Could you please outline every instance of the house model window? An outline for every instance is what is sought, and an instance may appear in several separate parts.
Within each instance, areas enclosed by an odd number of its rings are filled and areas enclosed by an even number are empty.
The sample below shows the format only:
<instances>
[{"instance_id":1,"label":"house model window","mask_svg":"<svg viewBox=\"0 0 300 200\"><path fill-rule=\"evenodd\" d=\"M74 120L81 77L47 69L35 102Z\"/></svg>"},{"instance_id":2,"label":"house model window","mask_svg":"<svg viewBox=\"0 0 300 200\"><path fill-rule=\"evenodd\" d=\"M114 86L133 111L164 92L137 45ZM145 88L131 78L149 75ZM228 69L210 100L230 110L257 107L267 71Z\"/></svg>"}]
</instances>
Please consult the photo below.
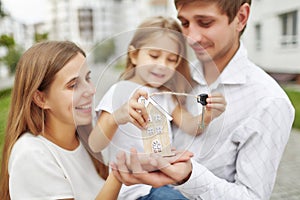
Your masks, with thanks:
<instances>
[{"instance_id":1,"label":"house model window","mask_svg":"<svg viewBox=\"0 0 300 200\"><path fill-rule=\"evenodd\" d=\"M170 122L173 118L152 99L150 97L148 100L142 99L139 101L144 104L150 118L150 119L148 123L147 128L146 130L142 130L142 135L145 153L158 153L162 155L163 156L173 156L174 154L171 150L171 142L170 135L171 131Z\"/></svg>"}]
</instances>

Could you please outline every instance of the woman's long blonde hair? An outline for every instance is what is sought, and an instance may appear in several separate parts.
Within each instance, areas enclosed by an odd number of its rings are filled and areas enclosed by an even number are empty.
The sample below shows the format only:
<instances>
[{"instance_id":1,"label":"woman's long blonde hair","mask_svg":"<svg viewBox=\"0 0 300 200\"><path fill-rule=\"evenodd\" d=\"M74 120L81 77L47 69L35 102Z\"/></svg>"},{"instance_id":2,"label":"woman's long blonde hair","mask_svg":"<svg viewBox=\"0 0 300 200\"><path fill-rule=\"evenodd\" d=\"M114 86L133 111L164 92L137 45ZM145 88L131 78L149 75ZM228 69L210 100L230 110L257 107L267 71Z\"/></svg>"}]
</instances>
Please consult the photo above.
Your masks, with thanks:
<instances>
[{"instance_id":1,"label":"woman's long blonde hair","mask_svg":"<svg viewBox=\"0 0 300 200\"><path fill-rule=\"evenodd\" d=\"M38 135L42 133L44 124L43 110L33 102L33 95L38 90L43 91L47 91L53 81L56 74L74 57L79 53L85 56L85 52L72 42L66 41L49 41L36 44L27 50L22 56L18 62L15 77L14 85L11 96L11 100L6 129L2 158L0 188L0 200L10 200L9 189L9 184L8 163L12 148L18 139L23 133L28 132L32 133L34 135ZM106 171L103 176L107 175Z\"/></svg>"},{"instance_id":2,"label":"woman's long blonde hair","mask_svg":"<svg viewBox=\"0 0 300 200\"><path fill-rule=\"evenodd\" d=\"M170 79L167 83L160 87L159 89L172 91L177 92L187 92L191 89L192 79L191 77L187 59L187 53L186 42L184 36L182 35L182 31L181 27L176 20L171 17L158 16L154 16L149 18L145 20L140 24L136 30L134 35L129 45L134 47L137 51L143 47L146 44L160 37L164 34L166 34L171 38L178 43L179 47L179 58L178 63L174 77ZM120 78L124 80L127 80L133 77L135 72L134 68L137 67L132 62L130 58L130 51L128 50L126 63L126 67Z\"/></svg>"}]
</instances>

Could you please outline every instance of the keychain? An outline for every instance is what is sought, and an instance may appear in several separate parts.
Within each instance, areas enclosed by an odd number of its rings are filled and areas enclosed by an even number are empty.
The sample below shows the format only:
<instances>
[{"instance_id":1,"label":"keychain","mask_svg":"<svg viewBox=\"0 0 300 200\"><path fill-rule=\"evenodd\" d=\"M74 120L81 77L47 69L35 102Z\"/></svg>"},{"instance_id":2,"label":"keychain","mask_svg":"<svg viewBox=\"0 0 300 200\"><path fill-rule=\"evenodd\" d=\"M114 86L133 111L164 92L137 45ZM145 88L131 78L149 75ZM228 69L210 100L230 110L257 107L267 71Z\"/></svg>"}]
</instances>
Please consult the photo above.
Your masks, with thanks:
<instances>
[{"instance_id":1,"label":"keychain","mask_svg":"<svg viewBox=\"0 0 300 200\"><path fill-rule=\"evenodd\" d=\"M204 93L200 94L196 96L191 94L182 93L170 92L156 92L158 93L153 93L149 96L152 96L166 94L174 95L179 96L187 96L196 97L198 104L199 102L202 106L202 118L201 123L200 125L202 130L204 130L205 126L204 120L205 108L206 104L207 106L207 102L208 94Z\"/></svg>"},{"instance_id":2,"label":"keychain","mask_svg":"<svg viewBox=\"0 0 300 200\"><path fill-rule=\"evenodd\" d=\"M206 104L207 106L207 102L208 94L201 94L197 96L197 102L201 104L202 106L202 116L201 125L201 129L204 130L205 126L204 120L205 108Z\"/></svg>"}]
</instances>

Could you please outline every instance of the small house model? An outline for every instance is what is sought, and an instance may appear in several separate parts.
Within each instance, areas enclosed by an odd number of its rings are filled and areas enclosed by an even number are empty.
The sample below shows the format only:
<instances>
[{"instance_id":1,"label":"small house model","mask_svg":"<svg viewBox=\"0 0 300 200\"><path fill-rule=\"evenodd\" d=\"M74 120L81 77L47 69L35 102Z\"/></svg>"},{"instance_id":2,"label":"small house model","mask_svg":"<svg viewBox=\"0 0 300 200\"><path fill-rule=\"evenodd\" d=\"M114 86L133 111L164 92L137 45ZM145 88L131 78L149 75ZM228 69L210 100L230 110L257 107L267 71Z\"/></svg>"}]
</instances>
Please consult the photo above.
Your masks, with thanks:
<instances>
[{"instance_id":1,"label":"small house model","mask_svg":"<svg viewBox=\"0 0 300 200\"><path fill-rule=\"evenodd\" d=\"M141 101L145 106L147 111L150 118L150 119L147 125L147 128L142 130L142 135L145 153L158 153L163 156L173 156L174 154L171 150L171 140L170 135L171 131L170 122L172 119L172 117L152 99L149 97L147 100L143 99Z\"/></svg>"}]
</instances>

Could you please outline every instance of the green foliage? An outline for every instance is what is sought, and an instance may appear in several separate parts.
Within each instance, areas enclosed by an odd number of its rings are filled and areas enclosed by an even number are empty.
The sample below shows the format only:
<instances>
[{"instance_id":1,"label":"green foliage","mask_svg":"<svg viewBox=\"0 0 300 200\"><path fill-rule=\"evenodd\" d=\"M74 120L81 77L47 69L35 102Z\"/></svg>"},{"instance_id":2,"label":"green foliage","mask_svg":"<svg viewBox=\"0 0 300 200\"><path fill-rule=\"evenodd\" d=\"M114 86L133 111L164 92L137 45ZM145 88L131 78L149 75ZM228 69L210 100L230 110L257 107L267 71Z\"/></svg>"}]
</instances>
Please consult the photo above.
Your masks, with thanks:
<instances>
[{"instance_id":1,"label":"green foliage","mask_svg":"<svg viewBox=\"0 0 300 200\"><path fill-rule=\"evenodd\" d=\"M15 42L14 38L8 35L4 34L0 36L0 46L4 46L5 47L10 48L15 46Z\"/></svg>"},{"instance_id":2,"label":"green foliage","mask_svg":"<svg viewBox=\"0 0 300 200\"><path fill-rule=\"evenodd\" d=\"M15 41L13 37L6 35L1 35L0 38L0 46L6 47L7 51L6 55L0 58L0 62L4 63L9 69L9 71L12 75L15 71L17 63L20 58L23 51L22 49L15 44Z\"/></svg>"},{"instance_id":3,"label":"green foliage","mask_svg":"<svg viewBox=\"0 0 300 200\"><path fill-rule=\"evenodd\" d=\"M300 96L300 91L297 91L293 89L285 89L285 90L291 101L295 109L295 117L293 125L293 129L294 128L300 129L300 100L299 102Z\"/></svg>"},{"instance_id":4,"label":"green foliage","mask_svg":"<svg viewBox=\"0 0 300 200\"><path fill-rule=\"evenodd\" d=\"M4 135L7 119L8 115L8 111L10 103L10 89L4 91L0 91L0 111L1 109L0 116L0 153L1 153L0 155L2 155L2 150L4 139ZM1 157L0 159L1 161Z\"/></svg>"},{"instance_id":5,"label":"green foliage","mask_svg":"<svg viewBox=\"0 0 300 200\"><path fill-rule=\"evenodd\" d=\"M49 33L35 33L34 38L36 42L40 42L43 41L48 40L48 37Z\"/></svg>"},{"instance_id":6,"label":"green foliage","mask_svg":"<svg viewBox=\"0 0 300 200\"><path fill-rule=\"evenodd\" d=\"M126 60L122 60L122 59L118 61L113 67L117 70L124 71L126 67Z\"/></svg>"},{"instance_id":7,"label":"green foliage","mask_svg":"<svg viewBox=\"0 0 300 200\"><path fill-rule=\"evenodd\" d=\"M98 44L93 51L94 61L96 63L104 63L108 61L111 56L112 56L115 51L115 44L113 39L108 39Z\"/></svg>"},{"instance_id":8,"label":"green foliage","mask_svg":"<svg viewBox=\"0 0 300 200\"><path fill-rule=\"evenodd\" d=\"M5 17L6 16L8 15L4 12L1 0L0 3L0 19Z\"/></svg>"},{"instance_id":9,"label":"green foliage","mask_svg":"<svg viewBox=\"0 0 300 200\"><path fill-rule=\"evenodd\" d=\"M7 55L3 57L3 63L9 67L9 70L12 75L15 72L17 63L20 58L22 54L22 50L19 48L9 48L8 51Z\"/></svg>"}]
</instances>

